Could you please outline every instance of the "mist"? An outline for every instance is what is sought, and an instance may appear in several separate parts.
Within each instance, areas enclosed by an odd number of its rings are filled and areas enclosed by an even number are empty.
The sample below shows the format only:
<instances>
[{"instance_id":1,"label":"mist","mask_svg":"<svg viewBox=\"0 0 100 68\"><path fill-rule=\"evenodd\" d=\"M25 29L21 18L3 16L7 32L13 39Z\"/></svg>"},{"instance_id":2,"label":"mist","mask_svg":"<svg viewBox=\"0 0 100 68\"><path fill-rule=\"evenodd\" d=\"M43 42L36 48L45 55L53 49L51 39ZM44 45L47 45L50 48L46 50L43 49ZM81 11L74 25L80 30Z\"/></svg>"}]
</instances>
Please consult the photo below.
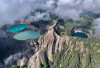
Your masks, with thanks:
<instances>
[{"instance_id":1,"label":"mist","mask_svg":"<svg viewBox=\"0 0 100 68\"><path fill-rule=\"evenodd\" d=\"M94 13L100 13L100 0L0 0L0 27L4 26L5 25L9 25L7 24L11 25L14 24L16 20L20 20L26 17L27 16L29 21L35 21L39 19L42 20L51 20L50 14L54 14L61 18L65 20L68 19L79 20L80 18L80 14L86 11L90 11ZM7 57L4 61L5 64L9 64L9 63L17 60L18 58L19 60L22 55L22 53L17 53L12 55L11 54L8 58ZM95 30L95 35L100 38L100 18L98 18L93 21L94 27L93 27ZM1 34L0 32L0 38L4 37L5 39L6 37L6 33L4 31L0 30ZM43 12L37 11L38 10L43 10ZM1 63L0 65L1 67Z\"/></svg>"},{"instance_id":2,"label":"mist","mask_svg":"<svg viewBox=\"0 0 100 68\"><path fill-rule=\"evenodd\" d=\"M40 19L44 20L48 20L52 19L50 17L50 13L54 14L63 19L71 19L76 20L80 19L80 14L86 11L91 11L95 13L100 13L100 0L0 0L0 10L1 8L0 15L0 26L2 26L6 24L13 24L14 22L14 21L22 19L27 16L29 17L28 19L32 21L34 21ZM40 12L35 10L44 10L44 12ZM34 13L34 15L31 15L31 13Z\"/></svg>"},{"instance_id":3,"label":"mist","mask_svg":"<svg viewBox=\"0 0 100 68\"><path fill-rule=\"evenodd\" d=\"M93 21L94 27L93 27L95 30L95 36L98 38L100 38L100 18L98 18Z\"/></svg>"},{"instance_id":4,"label":"mist","mask_svg":"<svg viewBox=\"0 0 100 68\"><path fill-rule=\"evenodd\" d=\"M11 55L7 58L4 60L5 65L12 63L17 60L21 58L22 53L17 53L12 55Z\"/></svg>"}]
</instances>

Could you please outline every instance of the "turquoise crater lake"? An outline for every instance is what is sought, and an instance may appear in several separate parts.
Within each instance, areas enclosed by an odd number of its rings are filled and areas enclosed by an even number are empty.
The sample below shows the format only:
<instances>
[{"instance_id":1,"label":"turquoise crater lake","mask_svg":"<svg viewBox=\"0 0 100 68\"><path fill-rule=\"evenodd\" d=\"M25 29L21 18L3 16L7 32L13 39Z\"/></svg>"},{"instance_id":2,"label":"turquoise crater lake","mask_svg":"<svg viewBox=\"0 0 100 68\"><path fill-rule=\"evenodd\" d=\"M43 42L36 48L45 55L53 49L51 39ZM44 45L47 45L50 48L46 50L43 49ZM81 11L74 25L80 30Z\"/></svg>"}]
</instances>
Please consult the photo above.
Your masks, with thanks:
<instances>
[{"instance_id":1,"label":"turquoise crater lake","mask_svg":"<svg viewBox=\"0 0 100 68\"><path fill-rule=\"evenodd\" d=\"M13 38L17 40L26 40L31 39L35 39L40 37L40 33L37 31L33 31L28 30L15 34Z\"/></svg>"},{"instance_id":2,"label":"turquoise crater lake","mask_svg":"<svg viewBox=\"0 0 100 68\"><path fill-rule=\"evenodd\" d=\"M15 25L8 29L8 32L16 32L24 29L28 26L25 24L17 24L19 25Z\"/></svg>"}]
</instances>

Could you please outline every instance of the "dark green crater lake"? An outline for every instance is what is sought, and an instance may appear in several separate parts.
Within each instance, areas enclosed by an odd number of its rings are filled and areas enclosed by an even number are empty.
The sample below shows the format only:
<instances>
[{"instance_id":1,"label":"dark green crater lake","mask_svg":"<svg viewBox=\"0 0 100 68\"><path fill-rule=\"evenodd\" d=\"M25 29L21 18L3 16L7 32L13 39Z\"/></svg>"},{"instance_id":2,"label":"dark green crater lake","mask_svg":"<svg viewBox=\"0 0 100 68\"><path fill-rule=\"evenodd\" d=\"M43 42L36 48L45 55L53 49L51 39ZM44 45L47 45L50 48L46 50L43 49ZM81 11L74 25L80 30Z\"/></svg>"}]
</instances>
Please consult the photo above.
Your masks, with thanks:
<instances>
[{"instance_id":1,"label":"dark green crater lake","mask_svg":"<svg viewBox=\"0 0 100 68\"><path fill-rule=\"evenodd\" d=\"M88 38L88 37L85 33L77 32L78 33L73 33L70 35L75 36L82 38Z\"/></svg>"}]
</instances>

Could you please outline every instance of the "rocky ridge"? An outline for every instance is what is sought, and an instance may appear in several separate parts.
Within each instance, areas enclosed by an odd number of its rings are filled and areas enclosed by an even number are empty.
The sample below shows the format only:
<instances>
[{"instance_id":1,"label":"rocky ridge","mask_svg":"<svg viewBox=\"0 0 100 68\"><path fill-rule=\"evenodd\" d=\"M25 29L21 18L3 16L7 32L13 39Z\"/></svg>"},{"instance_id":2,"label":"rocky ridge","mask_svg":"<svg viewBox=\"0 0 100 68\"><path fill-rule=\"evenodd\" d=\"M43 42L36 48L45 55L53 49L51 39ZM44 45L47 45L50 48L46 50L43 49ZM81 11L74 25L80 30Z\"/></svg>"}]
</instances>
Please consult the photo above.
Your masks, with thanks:
<instances>
[{"instance_id":1,"label":"rocky ridge","mask_svg":"<svg viewBox=\"0 0 100 68\"><path fill-rule=\"evenodd\" d=\"M86 47L85 49L84 44L83 42L76 41L74 45L73 42L75 41L72 41L72 40L69 36L65 35L61 35L58 33L57 32L60 28L57 24L59 23L56 20L52 22L54 23L51 25L46 26L46 31L45 31L46 33L41 35L39 39L34 40L22 41L22 42L15 40L11 39L13 40L12 43L9 43L10 48L11 47L13 47L13 45L11 44L19 42L17 43L19 44L14 45L15 51L14 50L12 51L12 49L10 49L11 51L9 53L11 54L12 53L13 55L11 55L6 59L4 60L6 60L5 63L8 59L10 61L5 64L10 64L14 65L21 66L28 68L41 68L41 64L43 67L44 63L48 63L47 64L49 63L45 61L47 60L51 62L54 62L54 56L58 53L64 50L66 47L67 45L67 50L65 51L70 51L70 55L73 50L78 51L85 54L84 55L84 56L91 52L90 48L88 47ZM11 57L16 57L15 59ZM48 68L49 68L49 66L45 67ZM8 46L8 45L6 46L7 48ZM14 55L13 53L11 52L14 52ZM8 43L7 41L6 43ZM23 42L23 46L22 44ZM18 48L15 48L16 47ZM25 50L22 50L23 49Z\"/></svg>"},{"instance_id":2,"label":"rocky ridge","mask_svg":"<svg viewBox=\"0 0 100 68\"><path fill-rule=\"evenodd\" d=\"M86 53L90 53L90 49L87 47L88 48L84 48L84 46L83 42L76 42L76 45L72 45L72 41L71 41L70 37L66 36L62 36L57 34L54 29L56 26L57 28L57 21L54 21L54 24L50 26L49 25L48 32L46 34L41 36L38 41L39 45L39 49L30 59L28 63L28 67L31 68L40 68L41 64L44 64L44 59L47 57L49 61L53 62L54 58L54 55L58 52L62 51L65 47L67 44L68 46L68 50L72 51L73 49L77 51L81 50L79 51L82 52L85 54Z\"/></svg>"}]
</instances>

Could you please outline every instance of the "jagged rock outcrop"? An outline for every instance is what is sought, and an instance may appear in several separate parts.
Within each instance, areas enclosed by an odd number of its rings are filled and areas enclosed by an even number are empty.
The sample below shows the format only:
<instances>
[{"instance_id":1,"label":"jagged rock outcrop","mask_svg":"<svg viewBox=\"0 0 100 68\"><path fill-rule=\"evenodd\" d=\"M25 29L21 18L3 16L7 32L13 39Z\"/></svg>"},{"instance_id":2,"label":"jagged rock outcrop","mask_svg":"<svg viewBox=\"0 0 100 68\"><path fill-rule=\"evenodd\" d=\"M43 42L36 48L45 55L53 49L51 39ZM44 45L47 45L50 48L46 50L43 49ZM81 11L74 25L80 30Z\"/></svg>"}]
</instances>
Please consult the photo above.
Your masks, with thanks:
<instances>
[{"instance_id":1,"label":"jagged rock outcrop","mask_svg":"<svg viewBox=\"0 0 100 68\"><path fill-rule=\"evenodd\" d=\"M54 55L58 53L59 52L60 52L64 49L67 44L68 46L68 48L66 49L70 50L71 53L73 50L73 49L77 51L79 51L85 54L83 55L87 55L86 54L91 52L89 48L89 47L84 48L84 43L82 42L76 41L76 44L72 44L73 42L69 36L64 36L63 34L63 36L57 33L57 31L58 31L60 27L58 26L57 25L57 21L54 21L52 25L49 25L45 27L47 30L48 31L44 31L47 33L43 33L39 39L24 41L20 41L14 40L10 38L6 40L5 39L5 43L8 43L8 45L7 44L3 44L7 46L8 47L9 45L9 47L13 49L10 49L10 53L11 52L14 52L14 54L10 56L8 56L8 58L9 60L9 57L13 57L15 56L16 58L16 54L19 52L21 52L21 54L19 58L15 59L11 58L8 63L10 63L11 60L11 63L16 65L19 66L24 66L28 68L28 67L31 68L40 68L41 64L44 64L44 61L46 58L47 57L49 61L53 62L54 60ZM9 40L13 41L11 42L7 41ZM12 62L14 59L15 63ZM14 45L14 46L12 45L13 43ZM9 51L7 51L8 53L9 53ZM15 43L17 44L14 44Z\"/></svg>"},{"instance_id":2,"label":"jagged rock outcrop","mask_svg":"<svg viewBox=\"0 0 100 68\"><path fill-rule=\"evenodd\" d=\"M72 44L73 42L69 36L62 36L56 33L55 28L56 27L60 28L57 26L57 22L56 21L52 22L55 24L52 25L47 27L50 27L48 28L48 32L40 37L38 41L39 46L39 50L31 57L28 63L28 67L31 68L40 68L41 64L45 63L44 62L45 56L47 57L49 61L53 62L54 58L54 55L58 52L62 51L65 47L67 44L68 46L68 51L69 49L71 53L73 50L78 51L85 54L82 55L90 54L89 53L91 52L89 47L84 48L86 47L84 47L84 43L79 41L76 41L75 44Z\"/></svg>"},{"instance_id":3,"label":"jagged rock outcrop","mask_svg":"<svg viewBox=\"0 0 100 68\"><path fill-rule=\"evenodd\" d=\"M33 68L39 68L41 62L42 63L43 63L43 59L45 56L45 52L47 54L49 61L53 62L51 61L53 61L54 54L64 49L64 46L68 43L69 39L69 37L65 36L60 36L55 32L54 28L56 25L57 24L55 20L54 22L54 25L50 26L49 25L48 31L45 35L41 36L38 41L39 45L39 51L34 55L30 58L28 65L28 67Z\"/></svg>"}]
</instances>

